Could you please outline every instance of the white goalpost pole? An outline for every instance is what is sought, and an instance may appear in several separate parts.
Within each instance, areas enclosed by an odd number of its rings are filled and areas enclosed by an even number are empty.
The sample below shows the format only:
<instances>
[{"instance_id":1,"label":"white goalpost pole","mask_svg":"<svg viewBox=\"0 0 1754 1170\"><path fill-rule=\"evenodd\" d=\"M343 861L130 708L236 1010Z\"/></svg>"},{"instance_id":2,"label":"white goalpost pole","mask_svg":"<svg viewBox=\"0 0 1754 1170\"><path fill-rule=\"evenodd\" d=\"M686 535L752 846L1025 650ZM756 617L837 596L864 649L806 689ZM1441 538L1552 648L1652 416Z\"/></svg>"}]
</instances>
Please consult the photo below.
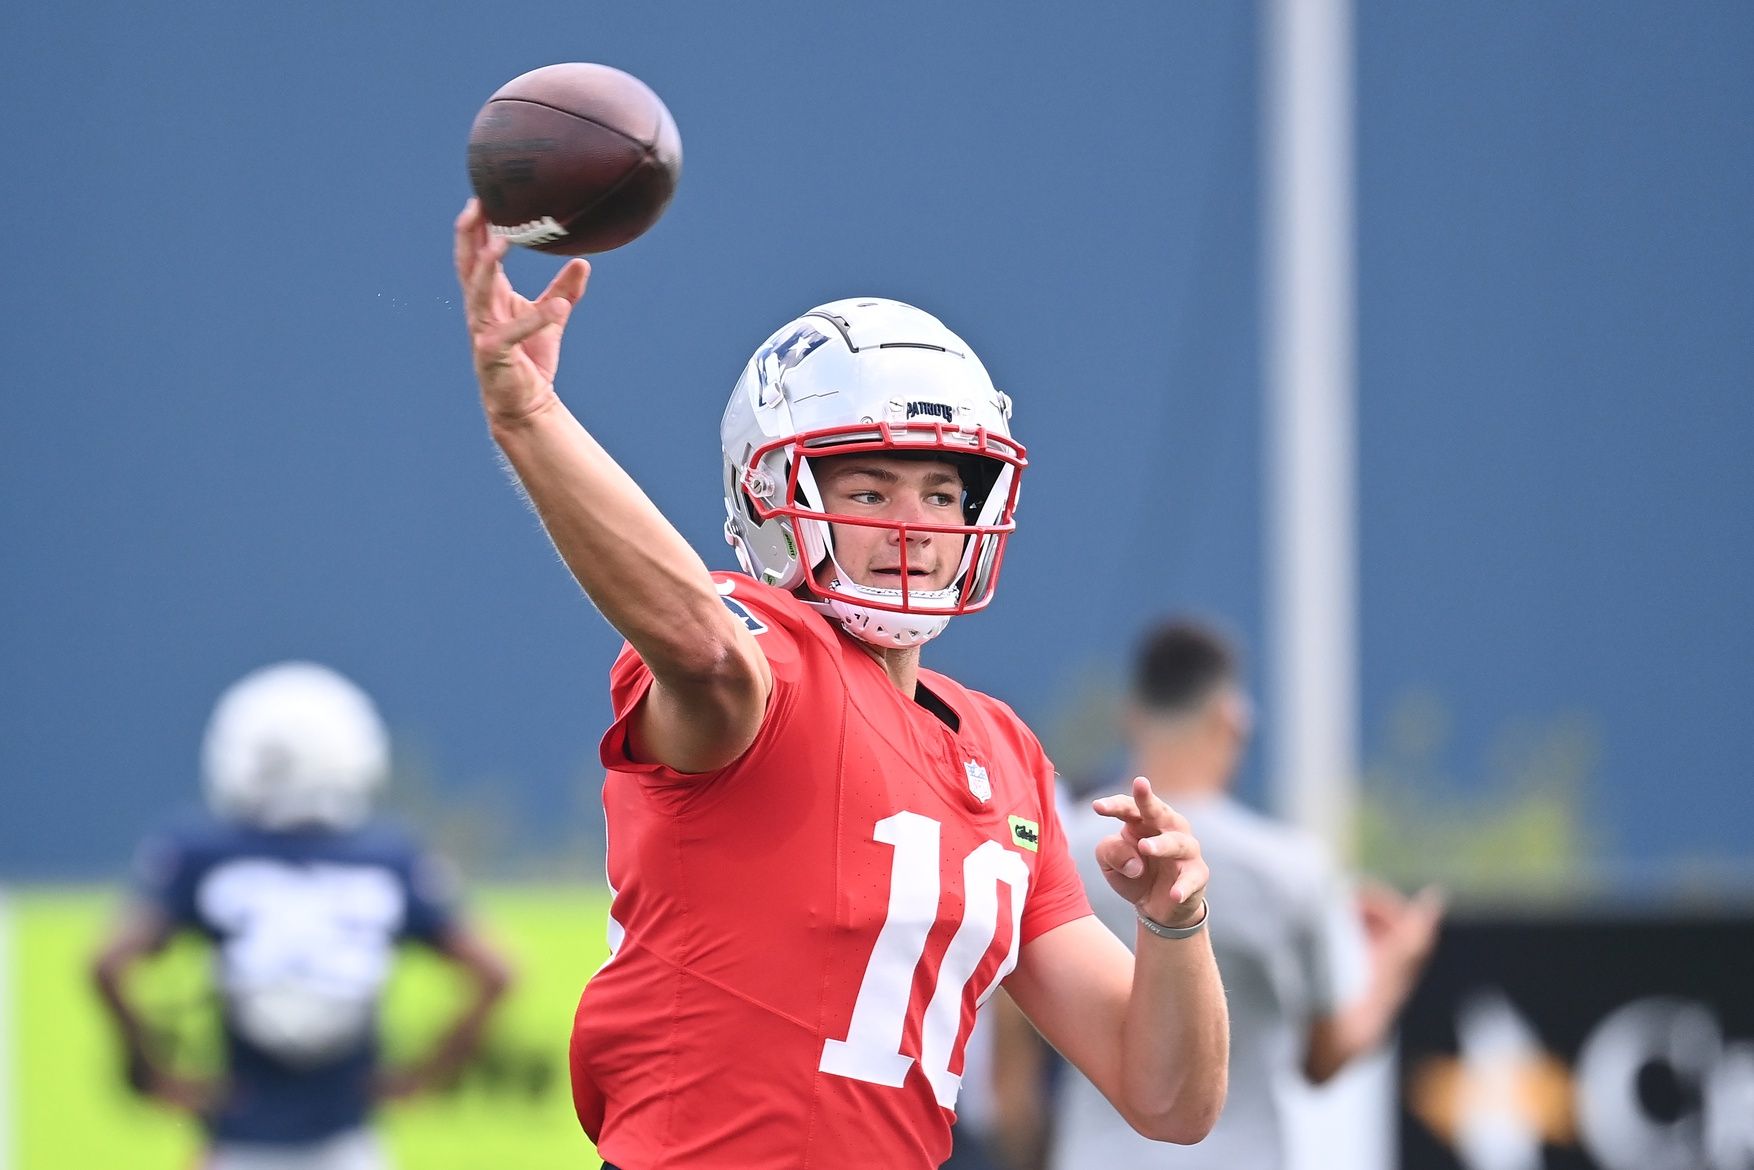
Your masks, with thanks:
<instances>
[{"instance_id":1,"label":"white goalpost pole","mask_svg":"<svg viewBox=\"0 0 1754 1170\"><path fill-rule=\"evenodd\" d=\"M1356 529L1353 16L1351 0L1266 0L1263 6L1263 116L1265 412L1267 698L1273 731L1269 778L1275 812L1326 841L1344 865L1355 860L1358 758ZM1350 1069L1321 1090L1291 1095L1292 1170L1386 1170L1394 1164L1394 1069L1386 1052Z\"/></svg>"},{"instance_id":2,"label":"white goalpost pole","mask_svg":"<svg viewBox=\"0 0 1754 1170\"><path fill-rule=\"evenodd\" d=\"M1350 861L1357 781L1354 358L1352 14L1349 0L1268 0L1263 9L1264 208L1267 568L1267 697L1273 732L1269 774L1273 804L1281 816L1318 834Z\"/></svg>"}]
</instances>

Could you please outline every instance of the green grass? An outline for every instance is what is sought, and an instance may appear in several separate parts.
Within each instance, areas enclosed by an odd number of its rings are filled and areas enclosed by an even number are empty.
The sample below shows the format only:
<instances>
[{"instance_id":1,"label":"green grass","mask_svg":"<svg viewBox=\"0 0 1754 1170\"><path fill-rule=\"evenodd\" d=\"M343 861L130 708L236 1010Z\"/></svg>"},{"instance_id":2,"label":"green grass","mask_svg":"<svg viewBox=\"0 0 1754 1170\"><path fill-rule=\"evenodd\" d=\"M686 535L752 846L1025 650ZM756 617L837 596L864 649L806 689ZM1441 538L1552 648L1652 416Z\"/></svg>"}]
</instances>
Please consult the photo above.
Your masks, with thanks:
<instances>
[{"instance_id":1,"label":"green grass","mask_svg":"<svg viewBox=\"0 0 1754 1170\"><path fill-rule=\"evenodd\" d=\"M578 991L603 960L606 901L600 890L499 887L482 891L471 902L479 928L510 954L520 981L497 1015L481 1057L452 1091L394 1106L380 1118L397 1163L408 1170L480 1170L484 1167L566 1170L599 1165L572 1114L565 1050ZM86 964L117 904L113 893L69 890L26 890L9 898L14 912L15 1136L19 1170L125 1166L133 1170L184 1170L195 1162L201 1134L190 1121L131 1095L123 1084L117 1050L86 974ZM217 1061L217 1036L204 947L189 939L142 968L131 990L158 1030L171 1040L176 1064L190 1071L209 1071ZM446 1023L461 991L445 964L413 948L399 966L386 998L384 1032L391 1059L418 1051Z\"/></svg>"}]
</instances>

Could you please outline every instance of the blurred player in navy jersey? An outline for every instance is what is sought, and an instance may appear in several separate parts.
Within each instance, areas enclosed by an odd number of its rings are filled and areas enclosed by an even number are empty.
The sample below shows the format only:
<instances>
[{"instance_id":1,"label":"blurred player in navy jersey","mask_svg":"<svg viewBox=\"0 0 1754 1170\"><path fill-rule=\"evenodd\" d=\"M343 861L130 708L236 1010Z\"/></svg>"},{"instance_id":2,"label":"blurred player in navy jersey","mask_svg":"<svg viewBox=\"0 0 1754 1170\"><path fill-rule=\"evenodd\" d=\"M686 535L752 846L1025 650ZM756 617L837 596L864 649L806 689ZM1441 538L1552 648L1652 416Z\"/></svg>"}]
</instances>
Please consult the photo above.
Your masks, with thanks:
<instances>
[{"instance_id":1,"label":"blurred player in navy jersey","mask_svg":"<svg viewBox=\"0 0 1754 1170\"><path fill-rule=\"evenodd\" d=\"M207 728L202 763L211 818L180 825L147 841L140 850L134 896L93 964L96 981L123 1045L131 1084L140 1092L198 1116L209 1137L203 1170L379 1170L390 1165L369 1123L376 1103L447 1084L475 1050L493 1006L509 983L507 965L461 918L449 871L396 828L370 819L372 798L388 772L388 735L370 699L349 680L319 665L289 661L249 674L221 696ZM192 1081L165 1068L125 987L129 967L158 952L180 931L195 931L213 945L225 1049L224 1073L213 1082ZM473 992L423 1060L406 1069L382 1068L376 1040L377 1009L398 942L424 943L468 973Z\"/></svg>"},{"instance_id":2,"label":"blurred player in navy jersey","mask_svg":"<svg viewBox=\"0 0 1754 1170\"><path fill-rule=\"evenodd\" d=\"M456 222L455 255L489 429L579 583L628 643L610 673L615 722L603 738L613 954L581 996L572 1042L575 1107L606 1160L622 1170L698 1167L924 1170L947 1158L966 1042L979 1007L1000 984L1142 1131L1164 1141L1197 1142L1224 1100L1227 1034L1224 998L1205 931L1207 870L1186 823L1141 780L1101 803L1115 830L1096 847L1114 890L1138 915L1138 958L1092 915L1053 807L1053 769L1035 738L1007 706L920 665L920 648L953 617L988 605L1011 530L1025 450L1010 436L1011 405L966 344L930 314L897 302L866 297L826 304L781 327L749 359L721 419L725 532L747 574L713 573L559 399L554 386L563 326L583 294L589 264L570 260L535 302L512 291L480 210L471 202ZM602 394L644 394L657 458L690 449L693 391L679 387L601 387ZM690 323L656 315L653 336L687 345ZM1093 482L1088 506L1106 505Z\"/></svg>"},{"instance_id":3,"label":"blurred player in navy jersey","mask_svg":"<svg viewBox=\"0 0 1754 1170\"><path fill-rule=\"evenodd\" d=\"M1227 638L1207 623L1179 617L1156 624L1140 641L1134 664L1128 722L1132 769L1147 772L1191 822L1225 891L1225 913L1210 933L1229 999L1232 1031L1229 1100L1209 1138L1190 1150L1141 1141L1086 1077L1068 1071L1056 1079L1051 1095L1040 1078L1001 1102L999 1112L1012 1133L1033 1133L1047 1147L1013 1159L1016 1167L1044 1164L1054 1170L1279 1170L1289 1159L1286 1094L1300 1081L1321 1085L1345 1066L1381 1047L1424 968L1438 933L1442 906L1434 890L1408 900L1382 885L1355 889L1319 839L1245 807L1230 792L1253 722L1235 651ZM1040 1040L1012 1017L995 1030L995 1060L1019 1064L1040 1058ZM1102 818L1073 801L1065 825L1078 857L1107 831ZM1104 877L1094 864L1081 866L1087 888L1100 888ZM1097 913L1119 924L1104 904Z\"/></svg>"}]
</instances>

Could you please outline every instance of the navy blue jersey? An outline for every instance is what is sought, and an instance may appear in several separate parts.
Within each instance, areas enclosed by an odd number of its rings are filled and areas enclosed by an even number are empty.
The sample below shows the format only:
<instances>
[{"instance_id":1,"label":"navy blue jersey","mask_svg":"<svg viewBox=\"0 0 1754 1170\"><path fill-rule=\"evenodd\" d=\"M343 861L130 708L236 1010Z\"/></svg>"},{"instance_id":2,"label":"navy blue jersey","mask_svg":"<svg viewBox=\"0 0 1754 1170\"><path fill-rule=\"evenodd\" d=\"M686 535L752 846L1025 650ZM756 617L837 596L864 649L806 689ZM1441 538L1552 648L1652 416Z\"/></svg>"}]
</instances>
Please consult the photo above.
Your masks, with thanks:
<instances>
[{"instance_id":1,"label":"navy blue jersey","mask_svg":"<svg viewBox=\"0 0 1754 1170\"><path fill-rule=\"evenodd\" d=\"M399 941L438 942L454 921L454 892L446 867L424 854L407 834L382 823L347 831L311 830L274 832L208 819L176 828L144 843L137 865L136 893L177 927L199 931L215 945L215 980L221 998L229 1087L223 1106L207 1123L216 1140L302 1145L363 1124L371 1109L371 1079L377 1060L376 1007Z\"/></svg>"}]
</instances>

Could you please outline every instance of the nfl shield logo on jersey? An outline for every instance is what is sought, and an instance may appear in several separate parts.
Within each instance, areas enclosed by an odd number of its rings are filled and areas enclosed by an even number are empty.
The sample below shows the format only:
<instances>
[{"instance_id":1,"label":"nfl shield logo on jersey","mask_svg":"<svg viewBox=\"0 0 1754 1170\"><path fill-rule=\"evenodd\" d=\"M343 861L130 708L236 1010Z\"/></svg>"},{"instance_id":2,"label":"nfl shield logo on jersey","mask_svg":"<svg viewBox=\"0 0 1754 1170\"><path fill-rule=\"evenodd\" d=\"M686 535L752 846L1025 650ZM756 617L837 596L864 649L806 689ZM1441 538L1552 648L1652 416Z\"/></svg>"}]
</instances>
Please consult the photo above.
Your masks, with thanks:
<instances>
[{"instance_id":1,"label":"nfl shield logo on jersey","mask_svg":"<svg viewBox=\"0 0 1754 1170\"><path fill-rule=\"evenodd\" d=\"M965 761L965 770L968 786L972 794L983 803L992 799L992 789L988 773L982 764L974 761Z\"/></svg>"}]
</instances>

